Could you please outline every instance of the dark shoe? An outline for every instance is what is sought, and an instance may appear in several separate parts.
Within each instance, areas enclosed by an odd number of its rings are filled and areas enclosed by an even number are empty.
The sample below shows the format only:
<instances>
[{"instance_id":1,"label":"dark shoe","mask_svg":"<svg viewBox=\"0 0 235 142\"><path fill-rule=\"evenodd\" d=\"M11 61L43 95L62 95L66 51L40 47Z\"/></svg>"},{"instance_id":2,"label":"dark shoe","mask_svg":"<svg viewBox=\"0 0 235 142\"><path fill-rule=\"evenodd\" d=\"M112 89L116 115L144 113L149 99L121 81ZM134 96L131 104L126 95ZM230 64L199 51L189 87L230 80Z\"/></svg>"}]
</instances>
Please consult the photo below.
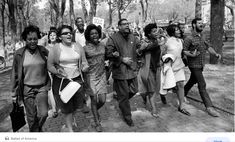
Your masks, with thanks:
<instances>
[{"instance_id":1,"label":"dark shoe","mask_svg":"<svg viewBox=\"0 0 235 142\"><path fill-rule=\"evenodd\" d=\"M125 119L125 121L128 126L133 127L134 125L133 120L131 119L127 119L129 120Z\"/></svg>"},{"instance_id":2,"label":"dark shoe","mask_svg":"<svg viewBox=\"0 0 235 142\"><path fill-rule=\"evenodd\" d=\"M166 98L165 95L161 95L160 93L160 97L163 104L167 104Z\"/></svg>"},{"instance_id":3,"label":"dark shoe","mask_svg":"<svg viewBox=\"0 0 235 142\"><path fill-rule=\"evenodd\" d=\"M95 126L96 131L99 132L103 132L102 128L103 127L99 124Z\"/></svg>"},{"instance_id":4,"label":"dark shoe","mask_svg":"<svg viewBox=\"0 0 235 142\"><path fill-rule=\"evenodd\" d=\"M184 108L182 108L178 107L178 111L186 115L191 116L191 114Z\"/></svg>"},{"instance_id":5,"label":"dark shoe","mask_svg":"<svg viewBox=\"0 0 235 142\"><path fill-rule=\"evenodd\" d=\"M86 105L84 105L83 109L82 107L82 112L85 113L89 113L90 110L88 106Z\"/></svg>"},{"instance_id":6,"label":"dark shoe","mask_svg":"<svg viewBox=\"0 0 235 142\"><path fill-rule=\"evenodd\" d=\"M141 94L141 96L143 100L143 103L146 107L147 103L147 96L145 94Z\"/></svg>"},{"instance_id":7,"label":"dark shoe","mask_svg":"<svg viewBox=\"0 0 235 142\"><path fill-rule=\"evenodd\" d=\"M215 117L219 117L218 111L217 113L214 109L215 108L209 107L207 108L206 109L207 113L212 116Z\"/></svg>"}]
</instances>

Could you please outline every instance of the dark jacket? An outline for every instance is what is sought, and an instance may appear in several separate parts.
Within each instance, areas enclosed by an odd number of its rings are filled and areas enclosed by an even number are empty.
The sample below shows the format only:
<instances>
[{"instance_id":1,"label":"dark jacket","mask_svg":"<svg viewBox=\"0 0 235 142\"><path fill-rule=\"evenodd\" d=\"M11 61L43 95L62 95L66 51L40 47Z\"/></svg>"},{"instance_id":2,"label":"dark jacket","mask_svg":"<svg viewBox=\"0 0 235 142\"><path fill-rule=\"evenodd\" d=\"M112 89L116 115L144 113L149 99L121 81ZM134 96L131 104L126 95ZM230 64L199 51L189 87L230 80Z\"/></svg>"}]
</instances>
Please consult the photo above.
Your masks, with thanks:
<instances>
[{"instance_id":1,"label":"dark jacket","mask_svg":"<svg viewBox=\"0 0 235 142\"><path fill-rule=\"evenodd\" d=\"M26 47L24 47L17 50L14 56L12 68L11 80L13 96L11 97L16 97L17 94L18 96L18 100L16 101L22 101L23 99L23 94L24 86L23 79L24 81L23 66L24 58ZM45 62L46 63L47 63L48 51L47 49L42 46L40 46L38 45L39 52L41 56ZM47 76L47 81L45 85L48 89L49 90L51 86L51 83L50 78L48 73Z\"/></svg>"},{"instance_id":2,"label":"dark jacket","mask_svg":"<svg viewBox=\"0 0 235 142\"><path fill-rule=\"evenodd\" d=\"M133 34L129 34L128 38L126 40L121 33L122 32L118 32L114 34L108 39L108 41L106 45L106 57L113 62L112 67L112 76L114 79L118 79L123 80L135 78L137 76L135 72L137 69L137 58L136 49L140 47L140 42ZM130 57L133 61L132 65L130 66L127 65L122 62L122 58L124 57ZM112 55L115 51L119 52L119 57L115 57Z\"/></svg>"},{"instance_id":3,"label":"dark jacket","mask_svg":"<svg viewBox=\"0 0 235 142\"><path fill-rule=\"evenodd\" d=\"M148 43L147 47L142 50L138 49L140 50L137 50L140 56L144 56L145 54L149 53L151 54L150 67L153 71L156 71L158 67L160 67L161 51L161 49L157 41L153 41L148 40L144 41L144 42Z\"/></svg>"}]
</instances>

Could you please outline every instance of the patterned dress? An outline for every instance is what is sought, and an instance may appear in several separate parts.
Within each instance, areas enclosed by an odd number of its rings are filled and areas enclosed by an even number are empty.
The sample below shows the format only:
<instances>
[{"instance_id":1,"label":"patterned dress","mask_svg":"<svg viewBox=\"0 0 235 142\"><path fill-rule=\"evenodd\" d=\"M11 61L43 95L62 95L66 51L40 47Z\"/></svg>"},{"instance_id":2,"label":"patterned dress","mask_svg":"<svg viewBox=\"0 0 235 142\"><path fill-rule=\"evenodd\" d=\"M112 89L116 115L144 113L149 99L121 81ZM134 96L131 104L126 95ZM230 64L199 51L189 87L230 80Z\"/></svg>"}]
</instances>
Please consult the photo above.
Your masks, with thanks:
<instances>
[{"instance_id":1,"label":"patterned dress","mask_svg":"<svg viewBox=\"0 0 235 142\"><path fill-rule=\"evenodd\" d=\"M105 45L102 43L97 44L99 45L95 45L93 44L89 43L85 46L84 47L85 53L89 66L89 70L87 75L87 79L89 79L89 83L92 89L94 94L98 95L99 94L107 94L106 81L105 62Z\"/></svg>"}]
</instances>

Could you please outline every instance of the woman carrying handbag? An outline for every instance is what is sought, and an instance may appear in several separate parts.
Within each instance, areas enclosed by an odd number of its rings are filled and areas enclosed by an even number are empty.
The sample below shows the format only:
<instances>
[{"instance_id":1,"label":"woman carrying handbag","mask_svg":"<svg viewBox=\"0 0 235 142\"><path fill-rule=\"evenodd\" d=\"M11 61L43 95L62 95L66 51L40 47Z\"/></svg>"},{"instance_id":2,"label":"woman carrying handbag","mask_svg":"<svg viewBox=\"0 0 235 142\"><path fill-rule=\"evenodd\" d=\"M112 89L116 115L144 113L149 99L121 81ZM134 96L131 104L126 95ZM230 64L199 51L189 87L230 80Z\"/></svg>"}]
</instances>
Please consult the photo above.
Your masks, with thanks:
<instances>
[{"instance_id":1,"label":"woman carrying handbag","mask_svg":"<svg viewBox=\"0 0 235 142\"><path fill-rule=\"evenodd\" d=\"M69 132L73 132L72 124L73 122L73 115L76 109L79 108L79 105L83 105L83 98L84 94L82 94L83 83L83 79L82 72L86 72L88 69L88 65L87 61L85 57L84 51L81 45L77 43L73 43L72 40L72 32L73 30L71 26L66 25L62 25L59 29L58 32L58 36L61 42L57 44L50 50L48 60L48 70L52 73L53 79L52 88L54 97L56 102L56 106L58 106L59 110L60 108L63 115L64 115L66 126ZM70 82L70 78L71 79L76 82L78 82L81 86L79 90L68 100L68 102L62 100L60 95L60 91L64 89Z\"/></svg>"},{"instance_id":2,"label":"woman carrying handbag","mask_svg":"<svg viewBox=\"0 0 235 142\"><path fill-rule=\"evenodd\" d=\"M19 49L15 52L13 62L12 71L12 75L11 79L12 83L13 100L17 99L17 103L23 102L26 112L27 122L29 126L29 132L42 132L42 128L47 118L48 114L48 97L47 93L50 88L51 82L50 84L50 79L47 68L47 62L48 50L43 47L38 45L38 39L40 39L40 32L38 26L30 26L26 27L21 35L26 44L26 46Z\"/></svg>"}]
</instances>

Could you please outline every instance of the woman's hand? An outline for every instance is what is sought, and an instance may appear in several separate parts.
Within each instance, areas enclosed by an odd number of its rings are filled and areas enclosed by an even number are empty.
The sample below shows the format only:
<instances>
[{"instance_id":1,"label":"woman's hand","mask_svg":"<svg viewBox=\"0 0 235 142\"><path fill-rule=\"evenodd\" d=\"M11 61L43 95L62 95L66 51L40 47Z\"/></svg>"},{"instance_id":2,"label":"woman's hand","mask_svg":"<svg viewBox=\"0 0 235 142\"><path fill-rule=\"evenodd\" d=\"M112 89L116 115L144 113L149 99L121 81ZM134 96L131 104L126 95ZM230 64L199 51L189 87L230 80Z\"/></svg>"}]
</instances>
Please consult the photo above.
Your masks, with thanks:
<instances>
[{"instance_id":1,"label":"woman's hand","mask_svg":"<svg viewBox=\"0 0 235 142\"><path fill-rule=\"evenodd\" d=\"M120 53L116 51L112 53L113 57L117 57L116 58L120 56L119 54Z\"/></svg>"},{"instance_id":2,"label":"woman's hand","mask_svg":"<svg viewBox=\"0 0 235 142\"><path fill-rule=\"evenodd\" d=\"M67 76L68 76L64 70L65 69L60 68L58 69L57 70L57 74L61 77L67 78Z\"/></svg>"}]
</instances>

